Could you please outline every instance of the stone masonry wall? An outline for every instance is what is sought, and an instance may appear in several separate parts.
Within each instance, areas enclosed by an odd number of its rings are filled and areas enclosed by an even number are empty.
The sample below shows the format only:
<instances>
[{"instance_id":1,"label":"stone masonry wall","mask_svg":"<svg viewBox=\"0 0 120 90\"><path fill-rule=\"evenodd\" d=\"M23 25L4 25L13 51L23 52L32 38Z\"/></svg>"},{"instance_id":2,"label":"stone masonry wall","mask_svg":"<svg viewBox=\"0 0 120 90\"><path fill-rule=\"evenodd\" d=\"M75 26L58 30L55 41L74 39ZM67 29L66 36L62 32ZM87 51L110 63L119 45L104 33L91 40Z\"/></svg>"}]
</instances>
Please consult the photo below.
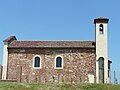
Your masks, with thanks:
<instances>
[{"instance_id":1,"label":"stone masonry wall","mask_svg":"<svg viewBox=\"0 0 120 90\"><path fill-rule=\"evenodd\" d=\"M20 82L31 82L38 83L53 82L57 82L74 83L83 83L88 82L88 74L91 74L95 76L95 50L93 49L9 49L9 53L8 68L7 79L16 79ZM54 68L55 58L57 55L61 55L63 58L63 69L56 69ZM36 55L40 55L41 59L42 67L41 69L34 69L33 66L33 57Z\"/></svg>"}]
</instances>

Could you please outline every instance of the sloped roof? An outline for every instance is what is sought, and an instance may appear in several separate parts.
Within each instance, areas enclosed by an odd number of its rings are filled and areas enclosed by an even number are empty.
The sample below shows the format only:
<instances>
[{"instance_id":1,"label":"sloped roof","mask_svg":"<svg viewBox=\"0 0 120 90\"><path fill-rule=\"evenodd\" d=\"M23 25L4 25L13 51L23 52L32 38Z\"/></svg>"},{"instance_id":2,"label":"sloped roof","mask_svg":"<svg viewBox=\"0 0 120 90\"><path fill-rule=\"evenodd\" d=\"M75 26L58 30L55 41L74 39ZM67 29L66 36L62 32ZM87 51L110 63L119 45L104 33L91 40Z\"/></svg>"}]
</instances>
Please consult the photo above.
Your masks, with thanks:
<instances>
[{"instance_id":1,"label":"sloped roof","mask_svg":"<svg viewBox=\"0 0 120 90\"><path fill-rule=\"evenodd\" d=\"M8 48L95 48L95 41L19 41L15 40L9 44Z\"/></svg>"},{"instance_id":2,"label":"sloped roof","mask_svg":"<svg viewBox=\"0 0 120 90\"><path fill-rule=\"evenodd\" d=\"M11 36L9 37L2 42L6 42L10 43L15 40L17 40L15 36Z\"/></svg>"}]
</instances>

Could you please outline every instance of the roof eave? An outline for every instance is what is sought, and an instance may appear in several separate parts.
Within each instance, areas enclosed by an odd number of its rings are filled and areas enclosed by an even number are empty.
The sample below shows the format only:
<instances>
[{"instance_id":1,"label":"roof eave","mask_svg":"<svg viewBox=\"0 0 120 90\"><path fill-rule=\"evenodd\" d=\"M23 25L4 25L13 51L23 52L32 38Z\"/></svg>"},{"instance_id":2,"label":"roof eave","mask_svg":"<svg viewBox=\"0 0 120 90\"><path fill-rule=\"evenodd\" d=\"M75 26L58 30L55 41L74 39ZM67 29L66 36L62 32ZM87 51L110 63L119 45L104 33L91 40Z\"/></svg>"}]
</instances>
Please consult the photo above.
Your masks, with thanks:
<instances>
[{"instance_id":1,"label":"roof eave","mask_svg":"<svg viewBox=\"0 0 120 90\"><path fill-rule=\"evenodd\" d=\"M43 49L52 48L52 49L54 48L57 49L55 48L59 49L63 48L64 49L73 48L86 49L95 49L95 47L8 47L8 49Z\"/></svg>"}]
</instances>

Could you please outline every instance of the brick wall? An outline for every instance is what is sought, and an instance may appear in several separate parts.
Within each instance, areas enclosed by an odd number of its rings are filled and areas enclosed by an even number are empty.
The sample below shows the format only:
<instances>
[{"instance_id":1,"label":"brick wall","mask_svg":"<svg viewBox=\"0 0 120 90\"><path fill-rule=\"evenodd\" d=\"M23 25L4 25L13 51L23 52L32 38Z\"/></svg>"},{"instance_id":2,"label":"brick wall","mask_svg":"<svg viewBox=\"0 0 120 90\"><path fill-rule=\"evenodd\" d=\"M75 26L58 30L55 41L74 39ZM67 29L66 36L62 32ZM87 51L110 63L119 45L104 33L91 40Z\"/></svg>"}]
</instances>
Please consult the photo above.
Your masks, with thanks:
<instances>
[{"instance_id":1,"label":"brick wall","mask_svg":"<svg viewBox=\"0 0 120 90\"><path fill-rule=\"evenodd\" d=\"M2 78L2 65L0 65L0 81Z\"/></svg>"},{"instance_id":2,"label":"brick wall","mask_svg":"<svg viewBox=\"0 0 120 90\"><path fill-rule=\"evenodd\" d=\"M8 79L17 79L18 81L25 82L43 82L41 83L50 82L63 82L67 83L80 82L88 82L88 74L93 74L95 77L95 50L93 49L10 49L9 52L8 70ZM55 58L57 55L61 55L63 57L64 63L63 69L55 69L54 66L54 62ZM42 60L41 62L42 64L42 68L40 69L34 69L33 66L33 57L36 55L40 55Z\"/></svg>"}]
</instances>

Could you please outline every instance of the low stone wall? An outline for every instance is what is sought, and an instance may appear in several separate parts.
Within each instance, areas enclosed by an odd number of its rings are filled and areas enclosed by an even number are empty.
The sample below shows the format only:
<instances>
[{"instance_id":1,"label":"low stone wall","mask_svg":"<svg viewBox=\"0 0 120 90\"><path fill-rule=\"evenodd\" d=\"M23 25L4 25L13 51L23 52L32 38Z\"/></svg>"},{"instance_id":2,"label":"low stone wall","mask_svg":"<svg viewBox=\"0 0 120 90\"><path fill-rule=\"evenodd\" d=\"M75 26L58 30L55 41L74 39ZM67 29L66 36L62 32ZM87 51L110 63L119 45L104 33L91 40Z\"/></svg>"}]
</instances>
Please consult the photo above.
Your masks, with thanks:
<instances>
[{"instance_id":1,"label":"low stone wall","mask_svg":"<svg viewBox=\"0 0 120 90\"><path fill-rule=\"evenodd\" d=\"M0 81L2 78L2 65L0 65Z\"/></svg>"}]
</instances>

